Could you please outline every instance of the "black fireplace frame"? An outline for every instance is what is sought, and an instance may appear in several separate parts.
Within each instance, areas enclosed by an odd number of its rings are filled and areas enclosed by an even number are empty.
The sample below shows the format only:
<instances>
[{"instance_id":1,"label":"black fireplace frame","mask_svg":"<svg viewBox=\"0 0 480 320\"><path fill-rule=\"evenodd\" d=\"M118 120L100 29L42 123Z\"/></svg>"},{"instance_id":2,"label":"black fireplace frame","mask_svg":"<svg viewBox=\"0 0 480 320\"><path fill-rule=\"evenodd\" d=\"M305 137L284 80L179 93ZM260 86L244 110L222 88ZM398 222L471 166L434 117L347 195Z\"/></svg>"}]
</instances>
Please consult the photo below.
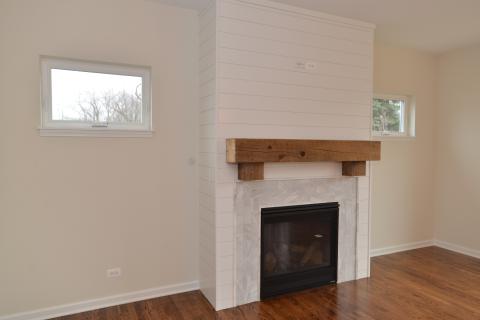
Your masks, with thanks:
<instances>
[{"instance_id":1,"label":"black fireplace frame","mask_svg":"<svg viewBox=\"0 0 480 320\"><path fill-rule=\"evenodd\" d=\"M337 282L338 248L338 231L339 209L339 203L335 202L325 203L267 208L261 208L261 237L260 296L261 300L271 297L287 293L316 287ZM331 227L330 262L330 266L326 267L318 267L302 271L296 271L284 274L265 276L264 271L263 259L264 253L264 224L273 222L285 220L286 217L298 218L301 216L310 216L316 215L318 219L331 222Z\"/></svg>"}]
</instances>

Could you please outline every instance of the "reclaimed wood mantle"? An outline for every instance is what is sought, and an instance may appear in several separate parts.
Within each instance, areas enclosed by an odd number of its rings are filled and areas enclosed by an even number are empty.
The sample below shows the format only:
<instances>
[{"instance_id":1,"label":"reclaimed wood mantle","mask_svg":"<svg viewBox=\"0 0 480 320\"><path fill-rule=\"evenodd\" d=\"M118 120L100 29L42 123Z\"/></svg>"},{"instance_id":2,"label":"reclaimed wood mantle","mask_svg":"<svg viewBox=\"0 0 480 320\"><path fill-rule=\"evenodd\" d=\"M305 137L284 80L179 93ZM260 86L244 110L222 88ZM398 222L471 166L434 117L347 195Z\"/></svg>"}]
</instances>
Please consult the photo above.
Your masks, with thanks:
<instances>
[{"instance_id":1,"label":"reclaimed wood mantle","mask_svg":"<svg viewBox=\"0 0 480 320\"><path fill-rule=\"evenodd\" d=\"M263 180L264 176L264 163L269 162L318 162L322 161L337 162L342 162L342 174L345 176L366 176L366 161L376 161L380 160L381 143L378 141L356 141L334 140L301 140L279 139L242 139L235 138L226 140L227 162L233 164L238 164L238 179L247 181L256 180Z\"/></svg>"}]
</instances>

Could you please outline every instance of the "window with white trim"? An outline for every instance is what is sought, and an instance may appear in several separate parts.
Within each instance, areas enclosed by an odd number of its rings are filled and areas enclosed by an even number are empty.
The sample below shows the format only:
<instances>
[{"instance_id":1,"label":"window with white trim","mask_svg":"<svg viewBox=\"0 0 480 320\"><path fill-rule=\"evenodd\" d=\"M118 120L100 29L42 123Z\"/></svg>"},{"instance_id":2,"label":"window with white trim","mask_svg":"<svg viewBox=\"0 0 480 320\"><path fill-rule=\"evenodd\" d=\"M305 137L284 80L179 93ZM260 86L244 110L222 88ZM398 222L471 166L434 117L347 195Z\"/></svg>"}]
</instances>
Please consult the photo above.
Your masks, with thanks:
<instances>
[{"instance_id":1,"label":"window with white trim","mask_svg":"<svg viewBox=\"0 0 480 320\"><path fill-rule=\"evenodd\" d=\"M117 135L139 135L151 133L151 101L150 68L140 67L55 58L45 57L41 59L42 89L42 115L40 132L46 135Z\"/></svg>"},{"instance_id":2,"label":"window with white trim","mask_svg":"<svg viewBox=\"0 0 480 320\"><path fill-rule=\"evenodd\" d=\"M409 97L405 96L383 95L375 95L373 101L372 131L374 136L408 137L414 136L414 109L411 105Z\"/></svg>"}]
</instances>

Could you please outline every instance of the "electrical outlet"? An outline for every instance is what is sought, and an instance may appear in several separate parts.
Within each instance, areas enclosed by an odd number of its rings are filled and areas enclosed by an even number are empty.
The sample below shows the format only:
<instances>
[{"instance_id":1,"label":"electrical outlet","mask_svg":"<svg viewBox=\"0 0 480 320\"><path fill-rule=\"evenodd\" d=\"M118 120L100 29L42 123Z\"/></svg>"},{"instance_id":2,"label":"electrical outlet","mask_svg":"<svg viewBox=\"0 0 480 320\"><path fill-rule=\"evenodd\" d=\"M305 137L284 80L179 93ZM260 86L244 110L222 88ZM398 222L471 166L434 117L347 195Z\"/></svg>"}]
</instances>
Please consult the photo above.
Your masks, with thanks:
<instances>
[{"instance_id":1,"label":"electrical outlet","mask_svg":"<svg viewBox=\"0 0 480 320\"><path fill-rule=\"evenodd\" d=\"M311 71L316 70L317 68L317 63L313 61L309 61L305 63L305 69Z\"/></svg>"},{"instance_id":2,"label":"electrical outlet","mask_svg":"<svg viewBox=\"0 0 480 320\"><path fill-rule=\"evenodd\" d=\"M121 277L121 268L117 267L118 268L107 269L106 274L107 278Z\"/></svg>"},{"instance_id":3,"label":"electrical outlet","mask_svg":"<svg viewBox=\"0 0 480 320\"><path fill-rule=\"evenodd\" d=\"M295 68L303 70L312 71L317 69L317 62L313 61L297 61L295 64Z\"/></svg>"},{"instance_id":4,"label":"electrical outlet","mask_svg":"<svg viewBox=\"0 0 480 320\"><path fill-rule=\"evenodd\" d=\"M296 68L299 69L305 70L306 68L306 63L303 61L297 61L295 65Z\"/></svg>"}]
</instances>

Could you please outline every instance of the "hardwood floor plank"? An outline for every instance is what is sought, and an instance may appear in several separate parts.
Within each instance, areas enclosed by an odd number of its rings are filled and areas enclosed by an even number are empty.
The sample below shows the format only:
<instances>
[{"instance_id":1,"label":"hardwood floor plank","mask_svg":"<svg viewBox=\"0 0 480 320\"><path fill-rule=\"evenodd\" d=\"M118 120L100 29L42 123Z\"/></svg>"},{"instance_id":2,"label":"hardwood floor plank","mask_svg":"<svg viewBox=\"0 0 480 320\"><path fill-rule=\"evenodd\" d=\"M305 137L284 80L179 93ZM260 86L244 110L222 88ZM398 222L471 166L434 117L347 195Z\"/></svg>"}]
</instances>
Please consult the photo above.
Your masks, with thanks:
<instances>
[{"instance_id":1,"label":"hardwood floor plank","mask_svg":"<svg viewBox=\"0 0 480 320\"><path fill-rule=\"evenodd\" d=\"M480 260L435 247L421 249L372 258L371 278L328 286L285 295L219 312L215 312L201 292L196 291L164 297L58 318L57 320L211 320L307 320L403 320L407 319L438 320L480 320Z\"/></svg>"},{"instance_id":2,"label":"hardwood floor plank","mask_svg":"<svg viewBox=\"0 0 480 320\"><path fill-rule=\"evenodd\" d=\"M211 307L203 296L197 292L190 292L186 293L173 295L171 297L172 302L176 307L181 317L180 319L196 320L200 320L205 319L209 317L214 314L214 309Z\"/></svg>"}]
</instances>

